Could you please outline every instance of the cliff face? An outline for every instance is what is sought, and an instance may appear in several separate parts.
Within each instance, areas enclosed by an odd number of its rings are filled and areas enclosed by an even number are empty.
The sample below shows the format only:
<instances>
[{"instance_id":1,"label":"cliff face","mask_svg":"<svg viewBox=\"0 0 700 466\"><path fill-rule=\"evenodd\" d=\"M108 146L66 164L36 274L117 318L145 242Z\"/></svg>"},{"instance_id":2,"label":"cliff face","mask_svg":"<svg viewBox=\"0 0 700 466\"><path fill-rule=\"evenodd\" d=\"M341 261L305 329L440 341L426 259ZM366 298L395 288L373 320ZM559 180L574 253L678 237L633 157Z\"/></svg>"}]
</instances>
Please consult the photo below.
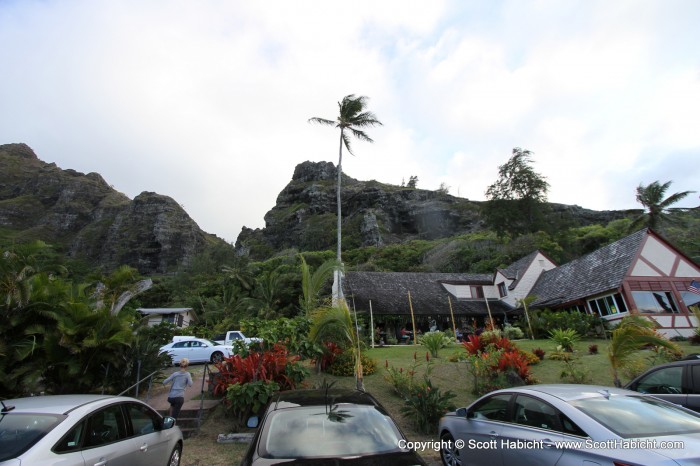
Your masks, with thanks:
<instances>
[{"instance_id":1,"label":"cliff face","mask_svg":"<svg viewBox=\"0 0 700 466\"><path fill-rule=\"evenodd\" d=\"M202 231L173 198L147 192L142 193L133 200L111 188L98 173L83 174L70 169L64 170L40 160L26 144L0 144L0 238L7 240L41 239L52 244L72 257L81 258L94 265L109 270L124 264L137 268L143 274L162 273L173 270L180 265L187 265L193 256L203 251L207 245L226 242Z\"/></svg>"},{"instance_id":2,"label":"cliff face","mask_svg":"<svg viewBox=\"0 0 700 466\"><path fill-rule=\"evenodd\" d=\"M480 214L480 203L434 191L395 186L372 181L359 181L343 175L342 187L343 247L349 249L361 246L378 246L416 239L439 239L479 231L485 228L484 221ZM266 228L253 230L244 227L236 244L237 250L259 260L288 247L303 250L335 249L336 240L336 167L330 162L305 162L297 165L292 179L279 195L275 205L265 216ZM568 205L550 204L550 216L554 219L579 225L608 222L623 217L624 213L611 211L599 212Z\"/></svg>"}]
</instances>

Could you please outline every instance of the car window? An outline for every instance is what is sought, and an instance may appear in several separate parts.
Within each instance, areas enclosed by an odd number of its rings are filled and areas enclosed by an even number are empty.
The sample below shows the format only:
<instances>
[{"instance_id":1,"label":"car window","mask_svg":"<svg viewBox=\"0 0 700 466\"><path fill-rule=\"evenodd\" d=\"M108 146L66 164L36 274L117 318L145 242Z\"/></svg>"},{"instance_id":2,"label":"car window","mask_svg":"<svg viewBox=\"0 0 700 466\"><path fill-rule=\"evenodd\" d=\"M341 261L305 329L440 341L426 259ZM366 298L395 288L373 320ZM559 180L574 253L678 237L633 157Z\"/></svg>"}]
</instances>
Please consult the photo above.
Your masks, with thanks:
<instances>
[{"instance_id":1,"label":"car window","mask_svg":"<svg viewBox=\"0 0 700 466\"><path fill-rule=\"evenodd\" d=\"M683 366L675 366L673 367L662 368L651 373L639 380L637 384L637 391L650 394L679 394L683 392L682 387Z\"/></svg>"},{"instance_id":2,"label":"car window","mask_svg":"<svg viewBox=\"0 0 700 466\"><path fill-rule=\"evenodd\" d=\"M113 405L109 407L94 413L87 419L87 428L85 442L85 447L92 447L107 444L122 439L126 437L125 427L122 413L120 405Z\"/></svg>"},{"instance_id":3,"label":"car window","mask_svg":"<svg viewBox=\"0 0 700 466\"><path fill-rule=\"evenodd\" d=\"M87 422L83 421L78 424L72 429L54 446L53 451L57 453L65 453L79 450L81 446L81 440Z\"/></svg>"},{"instance_id":4,"label":"car window","mask_svg":"<svg viewBox=\"0 0 700 466\"><path fill-rule=\"evenodd\" d=\"M498 394L484 400L470 410L471 416L469 417L476 419L484 419L500 421L507 421L508 404L511 398L511 394Z\"/></svg>"},{"instance_id":5,"label":"car window","mask_svg":"<svg viewBox=\"0 0 700 466\"><path fill-rule=\"evenodd\" d=\"M189 347L189 342L178 342L173 345L172 348L182 348Z\"/></svg>"},{"instance_id":6,"label":"car window","mask_svg":"<svg viewBox=\"0 0 700 466\"><path fill-rule=\"evenodd\" d=\"M695 364L690 366L690 369L692 369L692 384L691 393L696 394L700 394L700 364Z\"/></svg>"},{"instance_id":7,"label":"car window","mask_svg":"<svg viewBox=\"0 0 700 466\"><path fill-rule=\"evenodd\" d=\"M0 415L0 461L11 459L20 455L30 448L63 420L65 416L46 414L21 414L12 413Z\"/></svg>"},{"instance_id":8,"label":"car window","mask_svg":"<svg viewBox=\"0 0 700 466\"><path fill-rule=\"evenodd\" d=\"M159 416L147 407L136 403L131 403L127 405L128 416L131 421L132 430L135 436L143 435L155 432L159 424L160 420Z\"/></svg>"},{"instance_id":9,"label":"car window","mask_svg":"<svg viewBox=\"0 0 700 466\"><path fill-rule=\"evenodd\" d=\"M558 411L550 405L538 399L529 396L519 395L516 399L514 406L514 414L515 412L514 422L523 425L552 430L559 430Z\"/></svg>"}]
</instances>

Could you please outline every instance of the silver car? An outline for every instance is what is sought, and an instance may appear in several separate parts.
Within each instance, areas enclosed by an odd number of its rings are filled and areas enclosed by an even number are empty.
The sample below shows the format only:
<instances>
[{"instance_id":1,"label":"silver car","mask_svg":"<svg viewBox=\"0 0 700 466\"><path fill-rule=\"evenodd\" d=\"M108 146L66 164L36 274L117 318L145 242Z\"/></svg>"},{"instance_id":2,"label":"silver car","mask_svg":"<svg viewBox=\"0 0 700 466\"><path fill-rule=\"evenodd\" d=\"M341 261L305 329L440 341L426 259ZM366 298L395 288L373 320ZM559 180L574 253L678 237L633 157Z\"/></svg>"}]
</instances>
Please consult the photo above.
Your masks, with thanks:
<instances>
[{"instance_id":1,"label":"silver car","mask_svg":"<svg viewBox=\"0 0 700 466\"><path fill-rule=\"evenodd\" d=\"M199 338L190 338L182 340L175 341L161 347L158 354L167 353L171 357L173 365L177 365L182 358L187 358L190 363L202 362L206 363L208 362L215 363L220 362L223 358L231 356L236 353L232 345L221 345L211 340Z\"/></svg>"},{"instance_id":2,"label":"silver car","mask_svg":"<svg viewBox=\"0 0 700 466\"><path fill-rule=\"evenodd\" d=\"M183 443L182 433L172 417L162 417L147 405L133 398L101 395L54 395L4 400L0 406L0 466L29 466L117 465L132 466L161 465L177 466L180 462Z\"/></svg>"},{"instance_id":3,"label":"silver car","mask_svg":"<svg viewBox=\"0 0 700 466\"><path fill-rule=\"evenodd\" d=\"M494 391L479 399L470 406L444 416L439 425L441 456L443 463L450 466L465 465L546 465L550 466L581 465L599 466L700 465L700 414L653 397L622 389L587 385L562 384L558 385L535 385Z\"/></svg>"}]
</instances>

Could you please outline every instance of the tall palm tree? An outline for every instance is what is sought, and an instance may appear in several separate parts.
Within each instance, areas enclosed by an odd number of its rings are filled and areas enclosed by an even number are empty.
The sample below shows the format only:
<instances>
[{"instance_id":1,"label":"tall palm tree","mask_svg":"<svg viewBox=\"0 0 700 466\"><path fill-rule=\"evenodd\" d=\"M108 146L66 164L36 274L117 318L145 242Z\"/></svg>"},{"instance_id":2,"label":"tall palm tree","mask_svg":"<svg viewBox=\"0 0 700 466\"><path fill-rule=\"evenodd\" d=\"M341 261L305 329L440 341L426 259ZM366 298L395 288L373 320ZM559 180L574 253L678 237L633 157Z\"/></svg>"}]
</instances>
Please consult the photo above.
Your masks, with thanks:
<instances>
[{"instance_id":1,"label":"tall palm tree","mask_svg":"<svg viewBox=\"0 0 700 466\"><path fill-rule=\"evenodd\" d=\"M337 262L342 264L341 255L341 185L343 145L353 155L350 143L350 134L361 141L374 142L361 128L372 127L382 124L372 112L366 111L368 97L351 94L346 96L338 103L339 109L339 114L335 121L317 117L309 118L309 122L340 128L339 159L337 170ZM337 270L334 276L334 288L338 297L342 297L341 273Z\"/></svg>"},{"instance_id":2,"label":"tall palm tree","mask_svg":"<svg viewBox=\"0 0 700 466\"><path fill-rule=\"evenodd\" d=\"M657 180L646 186L639 185L636 190L636 200L644 206L645 212L635 219L629 229L636 229L644 225L656 229L662 221L671 221L666 212L671 205L678 202L695 191L686 191L673 194L664 199L666 191L672 183L671 181L661 184Z\"/></svg>"}]
</instances>

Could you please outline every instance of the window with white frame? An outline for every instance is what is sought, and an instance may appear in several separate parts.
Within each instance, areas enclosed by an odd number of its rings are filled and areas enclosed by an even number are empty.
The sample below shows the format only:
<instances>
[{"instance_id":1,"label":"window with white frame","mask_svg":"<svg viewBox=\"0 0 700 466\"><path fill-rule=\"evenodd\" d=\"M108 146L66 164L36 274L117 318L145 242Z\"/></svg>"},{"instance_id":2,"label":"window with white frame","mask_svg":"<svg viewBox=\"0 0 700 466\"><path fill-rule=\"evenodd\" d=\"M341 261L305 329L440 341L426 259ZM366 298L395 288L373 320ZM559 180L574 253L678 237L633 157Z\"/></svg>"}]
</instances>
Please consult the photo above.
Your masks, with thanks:
<instances>
[{"instance_id":1,"label":"window with white frame","mask_svg":"<svg viewBox=\"0 0 700 466\"><path fill-rule=\"evenodd\" d=\"M619 293L608 295L589 300L588 303L591 313L603 316L615 315L616 314L628 312L627 306L622 297Z\"/></svg>"},{"instance_id":2,"label":"window with white frame","mask_svg":"<svg viewBox=\"0 0 700 466\"><path fill-rule=\"evenodd\" d=\"M507 288L504 282L502 282L498 284L498 286L499 296L502 298L507 296Z\"/></svg>"}]
</instances>

